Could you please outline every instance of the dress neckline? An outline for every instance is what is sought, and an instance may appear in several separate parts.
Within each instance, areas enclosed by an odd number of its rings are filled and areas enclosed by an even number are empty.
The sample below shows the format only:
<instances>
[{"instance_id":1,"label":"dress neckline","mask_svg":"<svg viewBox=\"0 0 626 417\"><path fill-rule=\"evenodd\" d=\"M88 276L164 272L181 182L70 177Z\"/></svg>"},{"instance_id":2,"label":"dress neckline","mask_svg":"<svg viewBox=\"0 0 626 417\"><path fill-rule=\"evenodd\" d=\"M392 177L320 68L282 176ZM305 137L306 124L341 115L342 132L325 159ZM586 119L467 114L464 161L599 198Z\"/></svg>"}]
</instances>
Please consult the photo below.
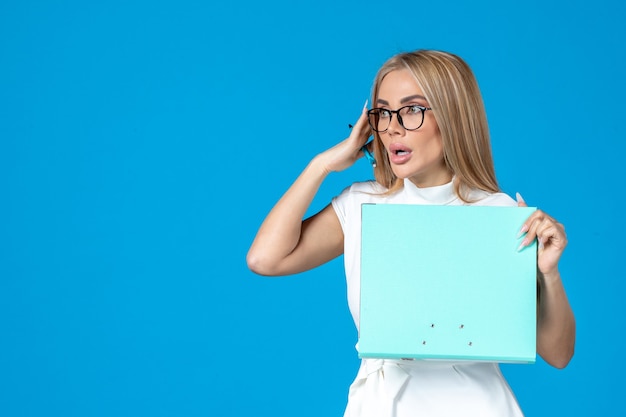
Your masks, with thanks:
<instances>
[{"instance_id":1,"label":"dress neckline","mask_svg":"<svg viewBox=\"0 0 626 417\"><path fill-rule=\"evenodd\" d=\"M422 188L418 187L408 179L404 179L404 186L401 192L407 196L410 200L418 200L426 204L445 205L450 203L458 198L454 190L454 179L447 183L442 185Z\"/></svg>"}]
</instances>

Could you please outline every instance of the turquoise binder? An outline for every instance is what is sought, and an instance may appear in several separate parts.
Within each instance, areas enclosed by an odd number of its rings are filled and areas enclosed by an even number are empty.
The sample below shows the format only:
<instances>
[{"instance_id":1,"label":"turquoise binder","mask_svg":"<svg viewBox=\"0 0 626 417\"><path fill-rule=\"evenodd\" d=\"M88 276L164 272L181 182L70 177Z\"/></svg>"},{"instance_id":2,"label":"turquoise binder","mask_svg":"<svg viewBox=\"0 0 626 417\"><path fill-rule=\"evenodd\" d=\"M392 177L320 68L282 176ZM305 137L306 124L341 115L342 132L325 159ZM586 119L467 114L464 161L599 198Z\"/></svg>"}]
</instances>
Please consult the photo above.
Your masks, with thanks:
<instances>
[{"instance_id":1,"label":"turquoise binder","mask_svg":"<svg viewBox=\"0 0 626 417\"><path fill-rule=\"evenodd\" d=\"M479 361L534 363L536 359L536 314L537 292L536 269L536 242L518 252L522 237L516 238L521 227L536 207L508 207L408 205L396 204L363 204L362 208L361 291L358 351L361 358L470 360Z\"/></svg>"}]
</instances>

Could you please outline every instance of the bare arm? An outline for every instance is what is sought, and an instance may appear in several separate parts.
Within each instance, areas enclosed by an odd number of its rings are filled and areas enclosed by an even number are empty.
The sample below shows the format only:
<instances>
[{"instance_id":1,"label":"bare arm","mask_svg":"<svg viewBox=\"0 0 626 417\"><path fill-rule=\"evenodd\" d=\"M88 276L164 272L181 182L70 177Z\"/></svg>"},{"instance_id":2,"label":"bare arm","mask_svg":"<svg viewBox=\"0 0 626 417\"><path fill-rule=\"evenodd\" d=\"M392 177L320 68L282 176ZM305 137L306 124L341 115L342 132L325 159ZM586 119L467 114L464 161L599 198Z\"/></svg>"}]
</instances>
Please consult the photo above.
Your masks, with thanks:
<instances>
[{"instance_id":1,"label":"bare arm","mask_svg":"<svg viewBox=\"0 0 626 417\"><path fill-rule=\"evenodd\" d=\"M302 220L326 176L331 172L346 169L364 154L359 150L366 142L370 132L367 122L366 107L348 138L314 158L272 209L262 224L247 254L247 264L252 271L261 275L285 275L298 273L318 266L340 255L343 251L343 232L336 214L330 205L308 219Z\"/></svg>"},{"instance_id":2,"label":"bare arm","mask_svg":"<svg viewBox=\"0 0 626 417\"><path fill-rule=\"evenodd\" d=\"M330 205L307 220L302 220L304 215L327 174L319 155L306 168L270 212L262 224L249 250L247 257L248 266L252 271L262 275L285 275L298 273L322 264L340 255L343 250L343 233L338 219Z\"/></svg>"},{"instance_id":3,"label":"bare arm","mask_svg":"<svg viewBox=\"0 0 626 417\"><path fill-rule=\"evenodd\" d=\"M537 312L537 352L548 363L558 368L565 368L573 356L574 352L576 327L574 315L568 300L558 267L559 260L567 244L567 239L563 225L542 211L538 210L528 218L521 230L527 232L524 243L528 244L537 238L538 242L538 256L537 260L538 270L539 294ZM522 199L520 205L526 206Z\"/></svg>"},{"instance_id":4,"label":"bare arm","mask_svg":"<svg viewBox=\"0 0 626 417\"><path fill-rule=\"evenodd\" d=\"M537 352L550 364L558 368L564 368L572 358L574 353L576 325L573 312L569 304L559 272L555 272L549 275L540 273L539 279L540 285L538 307Z\"/></svg>"}]
</instances>

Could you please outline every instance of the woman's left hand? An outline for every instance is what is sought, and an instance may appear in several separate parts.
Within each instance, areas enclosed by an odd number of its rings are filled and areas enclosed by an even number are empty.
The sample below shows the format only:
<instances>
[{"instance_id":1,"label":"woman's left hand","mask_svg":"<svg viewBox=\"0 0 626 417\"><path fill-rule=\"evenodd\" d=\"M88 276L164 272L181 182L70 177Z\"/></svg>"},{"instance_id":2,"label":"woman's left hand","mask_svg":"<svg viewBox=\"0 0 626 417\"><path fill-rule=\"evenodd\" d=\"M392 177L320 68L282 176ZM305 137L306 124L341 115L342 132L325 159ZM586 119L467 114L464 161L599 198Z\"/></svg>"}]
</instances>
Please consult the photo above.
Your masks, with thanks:
<instances>
[{"instance_id":1,"label":"woman's left hand","mask_svg":"<svg viewBox=\"0 0 626 417\"><path fill-rule=\"evenodd\" d=\"M546 213L538 209L524 222L519 234L526 233L526 234L519 248L529 245L536 237L538 244L537 255L537 265L539 270L544 276L553 274L558 272L558 262L567 244L567 239L564 226ZM521 196L517 194L518 207L527 207L527 205Z\"/></svg>"}]
</instances>

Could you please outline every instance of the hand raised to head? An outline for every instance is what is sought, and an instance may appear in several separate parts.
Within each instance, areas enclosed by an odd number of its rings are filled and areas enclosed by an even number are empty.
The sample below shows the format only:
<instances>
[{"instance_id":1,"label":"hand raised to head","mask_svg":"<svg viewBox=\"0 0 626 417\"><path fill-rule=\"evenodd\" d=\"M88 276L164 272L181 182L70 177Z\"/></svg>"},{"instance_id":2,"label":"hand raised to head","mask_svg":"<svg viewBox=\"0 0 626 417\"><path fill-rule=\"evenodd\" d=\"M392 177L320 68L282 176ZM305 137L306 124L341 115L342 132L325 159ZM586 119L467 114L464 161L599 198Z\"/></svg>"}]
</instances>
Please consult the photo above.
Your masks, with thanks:
<instances>
[{"instance_id":1,"label":"hand raised to head","mask_svg":"<svg viewBox=\"0 0 626 417\"><path fill-rule=\"evenodd\" d=\"M360 158L364 155L361 150L362 146L366 144L368 139L372 133L371 129L368 123L367 108L367 101L363 108L360 116L356 123L352 128L349 137L326 151L319 155L324 161L327 172L344 170L351 166Z\"/></svg>"}]
</instances>

